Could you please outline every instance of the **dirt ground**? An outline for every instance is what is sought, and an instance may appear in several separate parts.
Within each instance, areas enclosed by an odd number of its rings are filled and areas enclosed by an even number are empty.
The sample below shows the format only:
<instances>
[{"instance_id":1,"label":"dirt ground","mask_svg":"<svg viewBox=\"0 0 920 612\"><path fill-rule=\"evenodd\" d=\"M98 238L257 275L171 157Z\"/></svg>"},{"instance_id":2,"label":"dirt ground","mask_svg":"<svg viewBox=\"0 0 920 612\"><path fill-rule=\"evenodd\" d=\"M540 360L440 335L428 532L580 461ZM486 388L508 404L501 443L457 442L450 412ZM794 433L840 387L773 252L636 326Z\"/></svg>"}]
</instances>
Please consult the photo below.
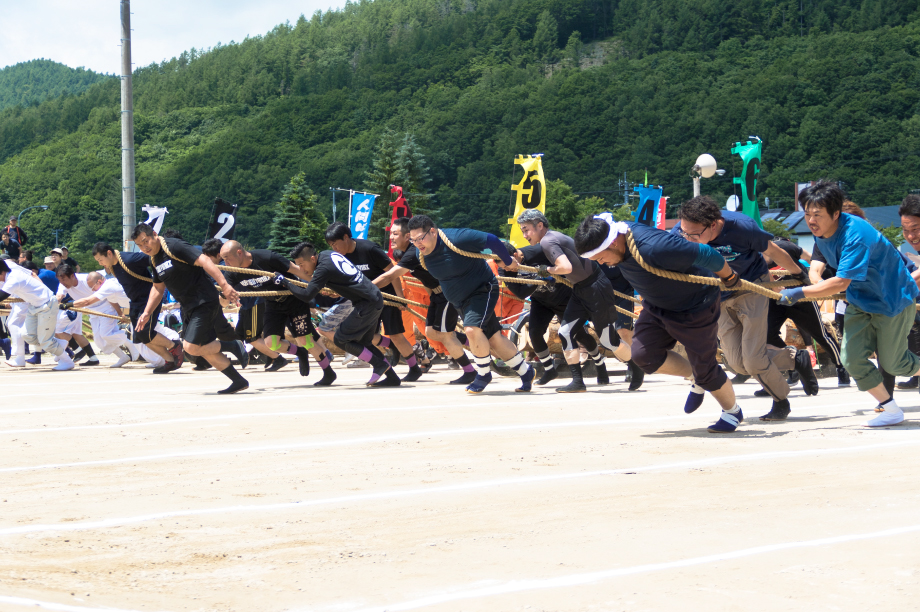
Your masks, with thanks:
<instances>
[{"instance_id":1,"label":"dirt ground","mask_svg":"<svg viewBox=\"0 0 920 612\"><path fill-rule=\"evenodd\" d=\"M619 610L907 610L920 608L920 419L881 431L860 428L875 405L868 396L824 378L820 395L807 398L799 386L791 396L793 415L784 424L759 422L771 400L752 397L754 382L736 386L746 420L734 435L707 434L720 409L710 397L696 414L684 415L685 382L653 375L639 392L628 393L621 379L581 395L557 395L558 381L527 395L513 392L517 379L501 378L478 397L446 383L458 374L439 366L420 381L397 389L367 390L368 369L345 369L336 364L340 384L330 389L313 388L317 370L304 381L293 364L277 374L248 368L249 392L226 398L214 394L228 382L215 371L154 375L140 365L52 373L48 367L0 371L4 391L0 417L0 609L219 611L487 610L570 611ZM899 391L897 398L913 420L920 405L918 392Z\"/></svg>"}]
</instances>

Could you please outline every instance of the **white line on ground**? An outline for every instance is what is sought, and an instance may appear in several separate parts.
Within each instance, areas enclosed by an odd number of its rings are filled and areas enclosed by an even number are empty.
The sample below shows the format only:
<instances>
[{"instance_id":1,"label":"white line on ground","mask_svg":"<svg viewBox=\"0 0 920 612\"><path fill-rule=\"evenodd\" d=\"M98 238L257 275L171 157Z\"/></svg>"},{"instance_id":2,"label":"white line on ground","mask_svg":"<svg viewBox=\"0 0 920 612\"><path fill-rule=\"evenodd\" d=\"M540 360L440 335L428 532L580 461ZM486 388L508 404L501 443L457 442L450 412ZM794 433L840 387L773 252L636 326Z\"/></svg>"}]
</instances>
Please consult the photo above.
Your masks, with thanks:
<instances>
[{"instance_id":1,"label":"white line on ground","mask_svg":"<svg viewBox=\"0 0 920 612\"><path fill-rule=\"evenodd\" d=\"M4 596L0 596L0 603L13 605L34 607L63 612L138 612L134 611L107 607L99 608L95 608L41 601L18 597Z\"/></svg>"},{"instance_id":2,"label":"white line on ground","mask_svg":"<svg viewBox=\"0 0 920 612\"><path fill-rule=\"evenodd\" d=\"M395 440L471 434L529 430L603 426L673 420L691 418L687 415L680 416L646 417L623 419L560 422L554 423L521 424L414 432L403 432L357 438L313 442L246 447L233 449L224 448L190 451L89 461L0 468L0 473L6 473L130 463L193 457L204 457L231 454L332 447L391 441Z\"/></svg>"},{"instance_id":3,"label":"white line on ground","mask_svg":"<svg viewBox=\"0 0 920 612\"><path fill-rule=\"evenodd\" d=\"M437 494L472 491L496 487L544 483L636 472L647 472L713 466L722 467L744 462L872 451L920 444L920 438L912 440L839 448L818 448L727 456L721 456L670 463L626 468L489 480L432 487L347 495L338 497L260 505L243 505L193 510L181 510L126 517L105 519L94 521L38 525L25 525L0 529L0 536L55 531L76 531L111 528L163 519L243 512L262 512L291 509L333 504L343 504Z\"/></svg>"},{"instance_id":4,"label":"white line on ground","mask_svg":"<svg viewBox=\"0 0 920 612\"><path fill-rule=\"evenodd\" d=\"M586 585L613 578L651 572L657 572L800 548L826 546L871 539L891 537L920 531L920 525L913 525L887 530L867 533L846 535L810 540L767 545L710 555L667 562L643 565L541 579L516 580L495 585L481 587L451 588L449 592L379 607L363 608L358 612L397 612L416 609L461 600L477 599L526 591Z\"/></svg>"}]
</instances>

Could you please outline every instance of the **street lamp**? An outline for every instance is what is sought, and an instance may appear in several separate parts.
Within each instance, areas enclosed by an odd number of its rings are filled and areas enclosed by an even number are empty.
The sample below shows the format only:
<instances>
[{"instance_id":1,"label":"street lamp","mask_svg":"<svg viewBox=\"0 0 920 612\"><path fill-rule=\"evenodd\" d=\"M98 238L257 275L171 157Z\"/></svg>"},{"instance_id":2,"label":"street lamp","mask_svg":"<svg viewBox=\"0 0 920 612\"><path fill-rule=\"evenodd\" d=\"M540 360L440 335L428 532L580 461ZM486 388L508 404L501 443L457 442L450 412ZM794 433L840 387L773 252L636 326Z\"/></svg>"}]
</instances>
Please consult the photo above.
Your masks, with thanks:
<instances>
[{"instance_id":1,"label":"street lamp","mask_svg":"<svg viewBox=\"0 0 920 612\"><path fill-rule=\"evenodd\" d=\"M725 170L717 168L717 163L714 157L709 154L703 154L699 156L691 170L691 176L693 180L693 196L698 197L701 193L700 178L709 178L716 174L720 176L725 175Z\"/></svg>"},{"instance_id":2,"label":"street lamp","mask_svg":"<svg viewBox=\"0 0 920 612\"><path fill-rule=\"evenodd\" d=\"M35 205L37 206L32 206L25 209L20 212L17 216L17 226L19 223L19 221L21 217L25 212L34 208L39 208L43 210L47 210L49 206L45 205Z\"/></svg>"}]
</instances>

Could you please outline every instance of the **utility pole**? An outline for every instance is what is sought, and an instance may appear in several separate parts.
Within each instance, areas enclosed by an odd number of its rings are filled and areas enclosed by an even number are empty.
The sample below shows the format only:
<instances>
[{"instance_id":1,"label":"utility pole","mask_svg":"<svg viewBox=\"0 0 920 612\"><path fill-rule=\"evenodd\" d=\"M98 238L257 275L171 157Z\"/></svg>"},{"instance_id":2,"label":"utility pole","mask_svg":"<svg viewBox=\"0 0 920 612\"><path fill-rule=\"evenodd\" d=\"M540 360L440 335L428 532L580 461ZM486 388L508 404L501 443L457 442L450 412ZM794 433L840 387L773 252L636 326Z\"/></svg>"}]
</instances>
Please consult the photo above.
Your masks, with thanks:
<instances>
[{"instance_id":1,"label":"utility pole","mask_svg":"<svg viewBox=\"0 0 920 612\"><path fill-rule=\"evenodd\" d=\"M132 230L137 223L136 211L133 106L130 11L130 0L121 0L121 41L122 45L121 98L122 156L123 226L123 235L124 251L133 251L130 235Z\"/></svg>"},{"instance_id":2,"label":"utility pole","mask_svg":"<svg viewBox=\"0 0 920 612\"><path fill-rule=\"evenodd\" d=\"M55 235L55 248L58 248L59 244L59 234L64 231L62 230L64 229L58 229L54 230L50 231Z\"/></svg>"}]
</instances>

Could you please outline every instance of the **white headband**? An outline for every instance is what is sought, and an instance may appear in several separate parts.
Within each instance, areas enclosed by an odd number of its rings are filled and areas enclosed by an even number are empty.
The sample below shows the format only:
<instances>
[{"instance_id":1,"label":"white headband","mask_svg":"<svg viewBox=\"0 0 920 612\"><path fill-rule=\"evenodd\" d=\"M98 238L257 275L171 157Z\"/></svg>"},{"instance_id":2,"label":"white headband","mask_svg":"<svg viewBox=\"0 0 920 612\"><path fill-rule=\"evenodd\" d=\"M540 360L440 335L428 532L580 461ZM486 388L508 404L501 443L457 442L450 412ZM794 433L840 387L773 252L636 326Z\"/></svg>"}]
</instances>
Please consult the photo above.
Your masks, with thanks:
<instances>
[{"instance_id":1,"label":"white headband","mask_svg":"<svg viewBox=\"0 0 920 612\"><path fill-rule=\"evenodd\" d=\"M607 249L620 233L626 235L629 231L629 227L627 223L614 221L612 214L608 212L600 215L595 215L594 218L603 220L609 225L609 231L608 235L602 243L595 249L580 255L586 259L596 255Z\"/></svg>"}]
</instances>

